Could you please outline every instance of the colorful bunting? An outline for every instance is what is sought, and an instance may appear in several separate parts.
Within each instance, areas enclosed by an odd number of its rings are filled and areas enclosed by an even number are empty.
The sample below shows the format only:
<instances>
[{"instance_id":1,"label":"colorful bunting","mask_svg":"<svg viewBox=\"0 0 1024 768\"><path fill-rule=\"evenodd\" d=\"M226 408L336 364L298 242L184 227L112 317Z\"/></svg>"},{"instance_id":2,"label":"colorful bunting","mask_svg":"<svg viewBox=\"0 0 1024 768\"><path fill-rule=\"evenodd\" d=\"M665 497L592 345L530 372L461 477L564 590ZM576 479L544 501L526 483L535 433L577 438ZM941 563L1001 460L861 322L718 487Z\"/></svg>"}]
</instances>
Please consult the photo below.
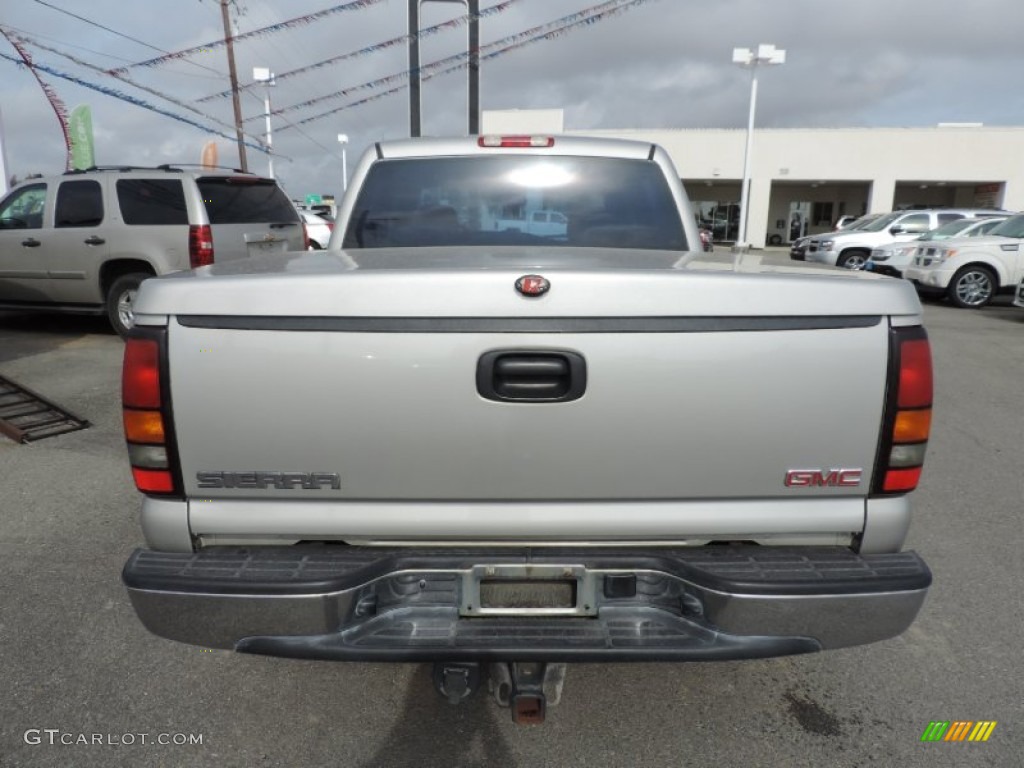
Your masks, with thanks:
<instances>
[{"instance_id":1,"label":"colorful bunting","mask_svg":"<svg viewBox=\"0 0 1024 768\"><path fill-rule=\"evenodd\" d=\"M235 125L220 120L204 113L187 103L161 92L135 82L128 77L119 73L112 73L105 69L85 61L73 55L44 44L22 33L15 36L19 41L28 43L35 47L62 57L78 65L94 71L98 73L112 76L135 88L139 89L189 111L203 118L219 124L233 131Z\"/></svg>"},{"instance_id":2,"label":"colorful bunting","mask_svg":"<svg viewBox=\"0 0 1024 768\"><path fill-rule=\"evenodd\" d=\"M9 33L6 28L0 27L0 32L11 44L16 50L21 58L21 61L5 54L0 54L5 58L18 64L27 66L37 81L48 100L57 117L64 137L67 153L66 167L70 169L71 155L71 139L68 126L68 115L66 106L50 85L40 77L38 70L46 68L34 63L30 55L21 43Z\"/></svg>"},{"instance_id":3,"label":"colorful bunting","mask_svg":"<svg viewBox=\"0 0 1024 768\"><path fill-rule=\"evenodd\" d=\"M410 41L414 36L407 34L299 68L275 75L275 80L280 81L326 67L340 62L357 58L394 47ZM464 26L470 22L471 14L465 14L456 18L421 30L418 36L421 40L439 33ZM507 0L480 11L476 18L482 19L502 12L520 0ZM233 92L229 89L196 100L201 103L215 99L230 97Z\"/></svg>"},{"instance_id":4,"label":"colorful bunting","mask_svg":"<svg viewBox=\"0 0 1024 768\"><path fill-rule=\"evenodd\" d=\"M34 63L29 66L33 71L38 70L101 93L143 108L211 133L220 137L234 141L236 137L210 128L186 117L180 116L150 104L140 99L116 90L92 83L42 64ZM265 153L267 148L259 144L255 144L247 141L244 145ZM18 59L0 51L0 58L20 64Z\"/></svg>"},{"instance_id":5,"label":"colorful bunting","mask_svg":"<svg viewBox=\"0 0 1024 768\"><path fill-rule=\"evenodd\" d=\"M317 12L298 17L235 36L231 39L235 43L277 32L310 24L319 19L331 15L348 11L359 10L376 4L384 0L354 0ZM204 52L227 45L227 40L219 39L207 43L119 68L108 70L109 74L125 74L130 69L140 67L153 67L170 61L183 59L195 53Z\"/></svg>"},{"instance_id":6,"label":"colorful bunting","mask_svg":"<svg viewBox=\"0 0 1024 768\"><path fill-rule=\"evenodd\" d=\"M480 47L479 52L481 61L492 59L535 43L560 37L575 28L591 25L645 4L651 0L608 0L608 1ZM360 100L296 121L277 130L284 130L317 120L404 90L410 73L404 71L289 106L271 111L275 115L311 106L321 102L344 97L365 90L371 90L401 82L402 85ZM464 52L421 66L420 73L423 81L468 67L469 52Z\"/></svg>"}]
</instances>

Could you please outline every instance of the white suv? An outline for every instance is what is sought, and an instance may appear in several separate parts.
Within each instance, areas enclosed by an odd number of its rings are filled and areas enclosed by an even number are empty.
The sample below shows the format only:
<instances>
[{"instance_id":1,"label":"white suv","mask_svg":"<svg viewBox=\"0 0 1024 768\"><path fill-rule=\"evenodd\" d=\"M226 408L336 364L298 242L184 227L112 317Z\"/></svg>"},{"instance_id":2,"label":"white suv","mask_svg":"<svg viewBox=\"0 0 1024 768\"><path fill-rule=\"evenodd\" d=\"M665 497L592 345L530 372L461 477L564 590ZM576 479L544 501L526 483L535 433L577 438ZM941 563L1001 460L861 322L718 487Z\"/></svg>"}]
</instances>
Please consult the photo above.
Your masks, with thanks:
<instances>
[{"instance_id":1,"label":"white suv","mask_svg":"<svg viewBox=\"0 0 1024 768\"><path fill-rule=\"evenodd\" d=\"M922 294L946 294L952 303L961 308L978 308L987 305L998 292L1012 293L1024 276L1024 253L1020 250L1024 239L1024 213L1009 218L992 229L987 236L970 239L954 239L936 243L922 243L917 250L912 263L904 272L904 277L913 281Z\"/></svg>"},{"instance_id":2,"label":"white suv","mask_svg":"<svg viewBox=\"0 0 1024 768\"><path fill-rule=\"evenodd\" d=\"M864 227L851 231L834 232L816 236L809 241L805 260L852 269L862 269L870 256L872 250L895 242L910 241L924 233L948 222L964 218L977 218L1002 214L1006 212L990 209L931 209L896 211L881 217Z\"/></svg>"},{"instance_id":3,"label":"white suv","mask_svg":"<svg viewBox=\"0 0 1024 768\"><path fill-rule=\"evenodd\" d=\"M905 269L912 261L918 249L923 243L943 240L972 238L984 236L1008 217L1004 215L973 219L965 218L949 222L909 242L899 242L873 249L869 260L864 266L865 270L896 277L902 277Z\"/></svg>"},{"instance_id":4,"label":"white suv","mask_svg":"<svg viewBox=\"0 0 1024 768\"><path fill-rule=\"evenodd\" d=\"M0 304L1 308L105 314L123 337L133 323L132 305L140 282L149 277L270 251L305 250L306 232L296 209L275 181L239 171L190 171L162 165L157 168L116 167L71 171L59 176L27 179L0 201Z\"/></svg>"}]
</instances>

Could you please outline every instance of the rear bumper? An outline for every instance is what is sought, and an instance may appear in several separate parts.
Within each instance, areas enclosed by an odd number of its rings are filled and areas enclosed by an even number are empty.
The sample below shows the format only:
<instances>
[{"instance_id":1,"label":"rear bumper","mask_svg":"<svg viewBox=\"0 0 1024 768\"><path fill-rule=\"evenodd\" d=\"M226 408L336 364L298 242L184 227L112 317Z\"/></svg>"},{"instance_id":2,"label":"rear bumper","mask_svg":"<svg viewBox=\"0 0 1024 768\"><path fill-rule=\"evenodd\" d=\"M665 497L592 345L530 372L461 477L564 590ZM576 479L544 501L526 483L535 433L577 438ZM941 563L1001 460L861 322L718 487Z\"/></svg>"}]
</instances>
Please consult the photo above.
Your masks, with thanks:
<instances>
[{"instance_id":1,"label":"rear bumper","mask_svg":"<svg viewBox=\"0 0 1024 768\"><path fill-rule=\"evenodd\" d=\"M213 548L194 553L163 553L137 549L125 565L123 579L140 620L154 634L181 642L277 656L360 661L516 660L587 661L717 660L771 657L874 642L898 635L912 623L931 584L931 572L916 553L860 555L839 547L797 547L717 546L652 550L569 548L461 549L390 549L344 546ZM571 605L553 608L481 607L480 581L564 578L574 585Z\"/></svg>"},{"instance_id":2,"label":"rear bumper","mask_svg":"<svg viewBox=\"0 0 1024 768\"><path fill-rule=\"evenodd\" d=\"M925 291L940 292L946 289L954 273L954 270L942 269L927 269L910 265L904 272L904 277L910 280L917 286Z\"/></svg>"},{"instance_id":3,"label":"rear bumper","mask_svg":"<svg viewBox=\"0 0 1024 768\"><path fill-rule=\"evenodd\" d=\"M901 278L903 277L903 272L896 268L883 263L869 261L865 266L865 270L890 277Z\"/></svg>"}]
</instances>

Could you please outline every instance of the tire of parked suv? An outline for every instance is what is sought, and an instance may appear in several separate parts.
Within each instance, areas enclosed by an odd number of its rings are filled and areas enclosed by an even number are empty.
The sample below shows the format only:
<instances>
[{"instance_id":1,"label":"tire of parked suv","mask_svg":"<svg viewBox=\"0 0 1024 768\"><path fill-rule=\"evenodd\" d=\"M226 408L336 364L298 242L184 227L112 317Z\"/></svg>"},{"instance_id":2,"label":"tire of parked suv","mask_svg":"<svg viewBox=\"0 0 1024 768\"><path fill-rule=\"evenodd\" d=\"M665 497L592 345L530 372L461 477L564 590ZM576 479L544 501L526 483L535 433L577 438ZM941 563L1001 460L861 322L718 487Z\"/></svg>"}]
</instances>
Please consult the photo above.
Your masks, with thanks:
<instances>
[{"instance_id":1,"label":"tire of parked suv","mask_svg":"<svg viewBox=\"0 0 1024 768\"><path fill-rule=\"evenodd\" d=\"M989 268L979 265L968 265L957 271L946 290L949 300L958 307L976 309L988 304L996 292L997 284L995 275Z\"/></svg>"},{"instance_id":2,"label":"tire of parked suv","mask_svg":"<svg viewBox=\"0 0 1024 768\"><path fill-rule=\"evenodd\" d=\"M140 283L153 275L145 273L130 273L118 277L113 283L108 291L106 299L106 311L110 322L113 327L122 338L126 337L133 324L133 306Z\"/></svg>"},{"instance_id":3,"label":"tire of parked suv","mask_svg":"<svg viewBox=\"0 0 1024 768\"><path fill-rule=\"evenodd\" d=\"M868 251L852 249L842 253L837 262L838 267L854 270L859 270L863 268L870 255Z\"/></svg>"}]
</instances>

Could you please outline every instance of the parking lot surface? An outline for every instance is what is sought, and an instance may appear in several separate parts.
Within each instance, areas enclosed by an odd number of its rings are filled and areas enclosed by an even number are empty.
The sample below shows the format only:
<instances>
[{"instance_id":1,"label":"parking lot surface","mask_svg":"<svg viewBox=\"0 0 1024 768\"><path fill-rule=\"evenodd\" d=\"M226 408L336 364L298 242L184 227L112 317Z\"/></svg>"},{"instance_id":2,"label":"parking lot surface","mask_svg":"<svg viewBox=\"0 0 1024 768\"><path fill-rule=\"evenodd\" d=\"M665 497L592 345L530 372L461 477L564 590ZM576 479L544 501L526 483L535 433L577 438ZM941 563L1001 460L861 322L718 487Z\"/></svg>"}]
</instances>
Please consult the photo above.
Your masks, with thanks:
<instances>
[{"instance_id":1,"label":"parking lot surface","mask_svg":"<svg viewBox=\"0 0 1024 768\"><path fill-rule=\"evenodd\" d=\"M1024 700L1021 682L1024 567L1022 441L1024 437L1024 312L1002 302L978 312L932 303L924 305L936 371L935 421L908 546L920 552L934 571L935 583L917 623L901 637L877 645L792 658L727 663L570 666L563 699L541 727L519 727L484 694L452 708L432 690L429 666L309 662L255 657L182 645L150 636L137 621L119 579L124 559L142 541L136 518L138 503L124 455L119 412L120 339L98 318L62 318L0 313L0 374L33 388L94 423L92 428L22 446L0 437L0 617L0 766L589 766L1024 766ZM987 743L921 743L924 729L934 720L997 721Z\"/></svg>"}]
</instances>

